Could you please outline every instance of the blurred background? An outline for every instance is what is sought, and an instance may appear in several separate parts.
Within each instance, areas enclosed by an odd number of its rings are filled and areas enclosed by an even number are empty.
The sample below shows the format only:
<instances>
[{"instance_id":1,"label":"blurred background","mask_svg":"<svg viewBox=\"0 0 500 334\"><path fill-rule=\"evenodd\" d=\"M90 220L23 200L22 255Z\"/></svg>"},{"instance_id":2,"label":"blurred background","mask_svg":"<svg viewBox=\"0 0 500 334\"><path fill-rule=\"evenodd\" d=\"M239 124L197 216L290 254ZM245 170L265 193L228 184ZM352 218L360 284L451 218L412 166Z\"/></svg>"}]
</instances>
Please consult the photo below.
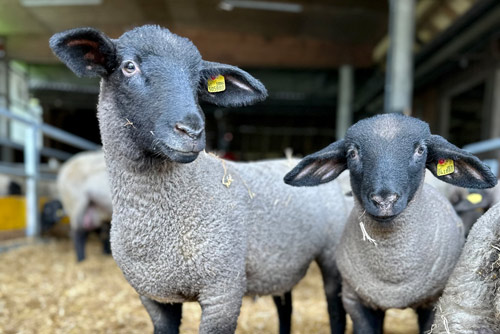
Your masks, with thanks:
<instances>
[{"instance_id":1,"label":"blurred background","mask_svg":"<svg viewBox=\"0 0 500 334\"><path fill-rule=\"evenodd\" d=\"M261 80L269 90L269 98L264 102L245 108L219 108L209 105L203 106L207 122L207 149L229 159L242 161L283 157L285 149L291 148L294 155L301 156L317 151L343 135L348 126L358 120L378 113L400 111L427 121L433 133L442 135L457 146L466 148L486 161L497 174L500 148L500 2L496 0L247 0L0 0L0 188L0 239L9 241L0 245L0 252L12 249L25 242L16 238L38 236L46 232L41 218L46 204L60 197L55 182L61 165L78 152L99 149L101 142L95 113L100 82L96 79L79 79L57 60L48 47L48 39L56 32L82 26L96 27L115 39L128 29L145 24L158 24L192 40L205 59L239 66ZM0 288L0 334L6 304ZM62 234L68 236L69 225L66 217Z\"/></svg>"}]
</instances>

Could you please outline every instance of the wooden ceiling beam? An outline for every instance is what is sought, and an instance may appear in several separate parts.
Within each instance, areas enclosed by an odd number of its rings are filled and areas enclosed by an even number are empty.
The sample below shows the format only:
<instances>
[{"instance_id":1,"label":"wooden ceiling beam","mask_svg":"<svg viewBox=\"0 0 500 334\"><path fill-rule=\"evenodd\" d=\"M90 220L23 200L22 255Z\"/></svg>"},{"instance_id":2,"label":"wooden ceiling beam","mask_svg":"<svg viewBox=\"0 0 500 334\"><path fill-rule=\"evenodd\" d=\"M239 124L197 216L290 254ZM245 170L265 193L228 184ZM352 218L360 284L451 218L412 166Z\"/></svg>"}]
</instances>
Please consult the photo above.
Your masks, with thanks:
<instances>
[{"instance_id":1,"label":"wooden ceiling beam","mask_svg":"<svg viewBox=\"0 0 500 334\"><path fill-rule=\"evenodd\" d=\"M371 58L372 45L353 45L336 43L326 40L303 38L298 38L294 36L286 36L267 38L260 35L225 31L209 31L185 28L178 28L173 32L191 39L198 48L204 59L214 61L228 63L244 67L310 68L336 68L343 64L350 64L356 67L366 67L371 66L373 62ZM49 35L14 35L7 38L6 50L8 57L29 62L42 63L56 63L57 59L52 54L48 46Z\"/></svg>"},{"instance_id":2,"label":"wooden ceiling beam","mask_svg":"<svg viewBox=\"0 0 500 334\"><path fill-rule=\"evenodd\" d=\"M176 29L174 33L190 38L200 51L205 60L225 62L245 67L283 67L306 68L335 68L343 64L351 64L356 67L367 67L372 65L371 52L374 45L357 45L336 43L328 40L313 39L304 37L300 38L294 36L264 37L260 35L225 31L209 31L190 29Z\"/></svg>"}]
</instances>

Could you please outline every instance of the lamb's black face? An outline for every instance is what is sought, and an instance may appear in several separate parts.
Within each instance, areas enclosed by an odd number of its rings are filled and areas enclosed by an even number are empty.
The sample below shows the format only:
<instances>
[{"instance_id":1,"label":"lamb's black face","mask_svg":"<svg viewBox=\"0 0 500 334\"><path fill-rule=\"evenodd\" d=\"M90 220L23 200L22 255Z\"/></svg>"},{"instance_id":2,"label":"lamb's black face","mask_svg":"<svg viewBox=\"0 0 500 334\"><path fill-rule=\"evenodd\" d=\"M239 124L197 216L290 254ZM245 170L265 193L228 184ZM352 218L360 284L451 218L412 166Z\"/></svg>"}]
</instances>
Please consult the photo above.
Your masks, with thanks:
<instances>
[{"instance_id":1,"label":"lamb's black face","mask_svg":"<svg viewBox=\"0 0 500 334\"><path fill-rule=\"evenodd\" d=\"M456 147L439 135L431 135L428 125L418 119L397 114L384 114L360 121L349 128L345 138L331 144L318 152L308 155L283 178L286 183L295 186L313 186L332 181L345 170L349 168L352 191L367 214L382 222L390 221L402 212L413 198L421 185L427 168L442 181L463 187L480 189L494 186L497 182L496 177L485 164L471 154Z\"/></svg>"},{"instance_id":2,"label":"lamb's black face","mask_svg":"<svg viewBox=\"0 0 500 334\"><path fill-rule=\"evenodd\" d=\"M389 221L403 211L414 196L423 178L426 164L427 150L425 141L430 135L429 129L426 123L411 118L399 117L380 117L371 120L370 123L361 121L349 129L345 141L347 164L351 177L351 185L354 194L369 215L380 221Z\"/></svg>"},{"instance_id":3,"label":"lamb's black face","mask_svg":"<svg viewBox=\"0 0 500 334\"><path fill-rule=\"evenodd\" d=\"M101 31L91 28L77 28L55 34L50 40L50 45L55 54L77 75L91 77L99 76L102 78L100 99L101 131L104 127L111 136L118 134L110 149L117 149L117 143L126 149L131 145L130 150L140 150L150 156L185 163L193 161L205 146L205 128L204 117L197 99L224 107L248 105L263 100L268 95L265 87L248 73L234 66L202 60L197 48L187 39L174 34L167 29L156 26L146 25L127 32L117 40L112 40ZM124 131L126 143L119 142L123 135L115 131Z\"/></svg>"},{"instance_id":4,"label":"lamb's black face","mask_svg":"<svg viewBox=\"0 0 500 334\"><path fill-rule=\"evenodd\" d=\"M116 41L117 59L117 67L108 78L103 79L103 91L112 92L113 101L120 113L119 117L123 119L124 129L136 144L148 154L162 158L167 158L173 161L185 163L193 161L205 146L205 125L203 113L198 103L198 87L202 60L197 50L189 40L178 37L173 39L163 30L159 29L148 31L147 39L140 38L141 30L137 29L125 34ZM151 44L150 39L155 39L157 43ZM179 49L183 50L184 54L179 53Z\"/></svg>"}]
</instances>

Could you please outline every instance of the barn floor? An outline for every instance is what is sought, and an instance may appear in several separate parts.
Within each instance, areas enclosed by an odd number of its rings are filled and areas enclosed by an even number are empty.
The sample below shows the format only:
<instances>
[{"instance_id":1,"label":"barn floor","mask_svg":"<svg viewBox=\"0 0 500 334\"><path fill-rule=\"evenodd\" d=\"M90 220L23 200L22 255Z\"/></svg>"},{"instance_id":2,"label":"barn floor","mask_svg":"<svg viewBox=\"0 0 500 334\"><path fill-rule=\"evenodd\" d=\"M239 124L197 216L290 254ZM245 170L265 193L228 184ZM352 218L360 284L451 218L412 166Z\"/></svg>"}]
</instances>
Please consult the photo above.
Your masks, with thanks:
<instances>
[{"instance_id":1,"label":"barn floor","mask_svg":"<svg viewBox=\"0 0 500 334\"><path fill-rule=\"evenodd\" d=\"M99 243L94 239L87 245L87 260L82 263L76 263L71 241L58 239L42 243L38 242L11 249L0 254L0 334L119 333L152 333L152 325L135 292L127 283L111 257L102 255ZM325 299L322 292L322 284L318 268L314 264L309 270L307 275L293 291L293 333L329 333ZM256 300L249 298L244 299L236 334L277 333L277 318L271 297L263 297ZM410 334L417 333L416 319L412 310L389 310L385 325L385 333L396 334ZM201 311L197 303L185 303L184 308L184 316L180 333L197 333ZM350 326L347 333L351 333Z\"/></svg>"}]
</instances>

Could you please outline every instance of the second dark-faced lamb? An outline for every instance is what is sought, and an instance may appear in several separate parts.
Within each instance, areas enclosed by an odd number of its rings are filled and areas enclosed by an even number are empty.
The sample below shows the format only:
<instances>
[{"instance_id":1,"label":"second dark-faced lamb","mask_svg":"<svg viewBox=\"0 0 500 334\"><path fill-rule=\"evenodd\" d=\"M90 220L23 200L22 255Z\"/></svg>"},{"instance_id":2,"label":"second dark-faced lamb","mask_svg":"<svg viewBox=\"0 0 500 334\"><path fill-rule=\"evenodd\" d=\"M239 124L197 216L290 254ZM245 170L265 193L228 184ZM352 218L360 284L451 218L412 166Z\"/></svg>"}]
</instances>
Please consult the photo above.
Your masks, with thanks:
<instances>
[{"instance_id":1,"label":"second dark-faced lamb","mask_svg":"<svg viewBox=\"0 0 500 334\"><path fill-rule=\"evenodd\" d=\"M336 252L336 260L343 279L342 294L344 306L352 318L354 334L382 333L384 314L387 309L412 307L416 310L421 334L429 329L433 319L433 304L440 295L459 257L464 240L462 223L447 199L432 187L423 183L426 168L443 181L462 187L473 188L493 187L498 181L486 165L473 155L456 147L440 136L431 134L428 125L418 119L398 114L385 114L360 121L349 128L345 137L322 150L305 157L285 178L286 183L297 186L314 186L334 180L339 174L348 168L355 202Z\"/></svg>"}]
</instances>

